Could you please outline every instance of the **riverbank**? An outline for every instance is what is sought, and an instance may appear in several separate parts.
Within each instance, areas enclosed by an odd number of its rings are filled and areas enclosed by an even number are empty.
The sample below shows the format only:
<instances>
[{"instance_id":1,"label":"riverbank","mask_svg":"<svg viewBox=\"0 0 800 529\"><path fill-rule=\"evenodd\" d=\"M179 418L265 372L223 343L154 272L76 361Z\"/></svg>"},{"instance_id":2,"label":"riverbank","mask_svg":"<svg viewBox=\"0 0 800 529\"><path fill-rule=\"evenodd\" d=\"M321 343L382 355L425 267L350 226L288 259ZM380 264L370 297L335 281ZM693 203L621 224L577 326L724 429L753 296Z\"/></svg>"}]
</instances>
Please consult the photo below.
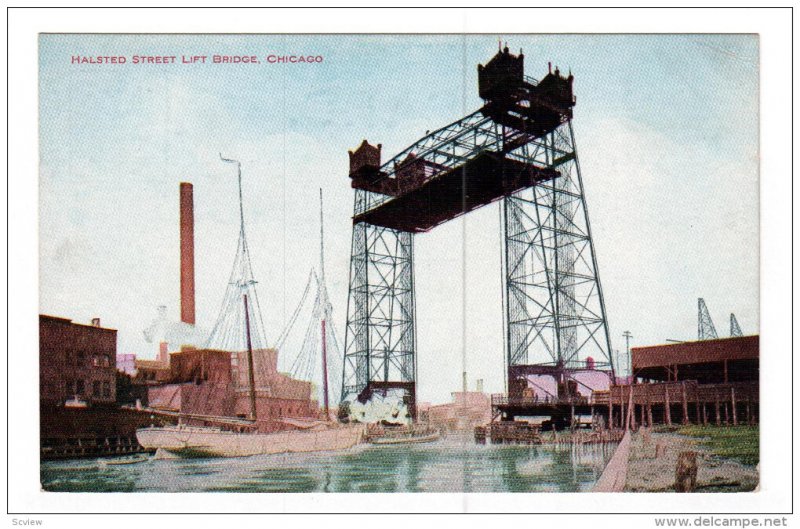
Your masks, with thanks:
<instances>
[{"instance_id":1,"label":"riverbank","mask_svg":"<svg viewBox=\"0 0 800 529\"><path fill-rule=\"evenodd\" d=\"M679 427L673 431L649 432L642 430L632 435L625 492L674 492L675 472L679 453L685 451L697 451L697 492L739 492L752 491L758 486L757 447L747 442L754 432L736 431L724 431L732 428L718 428L713 433L690 428L683 432Z\"/></svg>"},{"instance_id":2,"label":"riverbank","mask_svg":"<svg viewBox=\"0 0 800 529\"><path fill-rule=\"evenodd\" d=\"M757 465L759 461L759 426L740 426L732 427L689 425L680 428L674 432L680 435L696 438L701 445L717 456L738 461L744 465L753 466Z\"/></svg>"}]
</instances>

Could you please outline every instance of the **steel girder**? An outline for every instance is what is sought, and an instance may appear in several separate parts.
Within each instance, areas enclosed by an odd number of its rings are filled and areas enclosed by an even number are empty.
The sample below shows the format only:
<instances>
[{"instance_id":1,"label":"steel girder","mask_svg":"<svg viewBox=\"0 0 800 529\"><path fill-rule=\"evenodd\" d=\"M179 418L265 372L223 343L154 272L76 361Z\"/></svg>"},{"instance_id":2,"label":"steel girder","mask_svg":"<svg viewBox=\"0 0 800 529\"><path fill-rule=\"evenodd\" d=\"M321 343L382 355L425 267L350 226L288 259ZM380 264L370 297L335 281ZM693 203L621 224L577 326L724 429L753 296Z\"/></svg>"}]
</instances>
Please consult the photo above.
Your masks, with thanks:
<instances>
[{"instance_id":1,"label":"steel girder","mask_svg":"<svg viewBox=\"0 0 800 529\"><path fill-rule=\"evenodd\" d=\"M416 379L413 271L413 234L362 223L353 226L348 308L342 390L342 400L351 399L358 395L372 382L389 382L414 383Z\"/></svg>"},{"instance_id":2,"label":"steel girder","mask_svg":"<svg viewBox=\"0 0 800 529\"><path fill-rule=\"evenodd\" d=\"M550 365L569 370L585 368L589 357L593 359L597 368L613 369L610 339L589 220L571 122L563 124L537 142L530 143L510 154L532 163L556 169L561 174L558 178L521 191L505 198L503 204L505 239L506 336L507 344L506 361L510 370L518 366Z\"/></svg>"}]
</instances>

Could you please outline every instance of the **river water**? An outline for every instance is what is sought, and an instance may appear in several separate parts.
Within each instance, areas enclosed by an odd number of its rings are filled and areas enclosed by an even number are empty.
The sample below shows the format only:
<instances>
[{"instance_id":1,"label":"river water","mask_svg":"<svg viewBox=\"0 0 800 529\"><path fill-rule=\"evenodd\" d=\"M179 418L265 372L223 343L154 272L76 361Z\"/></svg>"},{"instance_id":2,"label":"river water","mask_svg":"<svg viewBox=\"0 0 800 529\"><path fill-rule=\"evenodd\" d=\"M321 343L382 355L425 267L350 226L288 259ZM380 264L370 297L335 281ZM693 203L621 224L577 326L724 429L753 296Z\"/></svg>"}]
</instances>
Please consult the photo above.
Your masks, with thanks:
<instances>
[{"instance_id":1,"label":"river water","mask_svg":"<svg viewBox=\"0 0 800 529\"><path fill-rule=\"evenodd\" d=\"M616 445L540 446L475 444L470 437L449 437L433 443L389 446L361 445L347 451L318 453L267 455L242 458L227 458L151 460L128 465L104 465L97 460L46 461L41 465L41 483L44 490L68 492L383 492L576 492L589 490L598 479Z\"/></svg>"}]
</instances>

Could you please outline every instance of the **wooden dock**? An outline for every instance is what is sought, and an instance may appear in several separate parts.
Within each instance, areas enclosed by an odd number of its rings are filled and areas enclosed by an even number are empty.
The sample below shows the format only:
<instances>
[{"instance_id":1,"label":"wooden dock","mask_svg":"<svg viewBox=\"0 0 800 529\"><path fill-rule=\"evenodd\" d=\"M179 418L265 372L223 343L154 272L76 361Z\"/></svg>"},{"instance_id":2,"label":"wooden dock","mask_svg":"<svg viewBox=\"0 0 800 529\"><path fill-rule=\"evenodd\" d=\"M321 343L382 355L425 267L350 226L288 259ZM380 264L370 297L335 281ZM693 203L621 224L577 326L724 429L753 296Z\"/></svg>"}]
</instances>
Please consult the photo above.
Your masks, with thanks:
<instances>
[{"instance_id":1,"label":"wooden dock","mask_svg":"<svg viewBox=\"0 0 800 529\"><path fill-rule=\"evenodd\" d=\"M759 387L757 382L744 382L720 384L699 384L693 380L613 386L609 391L593 391L592 402L595 410L604 410L607 424L613 427L624 427L625 421L629 414L628 407L632 405L631 426L641 425L650 426L657 424L709 424L722 425L757 424L759 416Z\"/></svg>"},{"instance_id":2,"label":"wooden dock","mask_svg":"<svg viewBox=\"0 0 800 529\"><path fill-rule=\"evenodd\" d=\"M486 444L487 440L493 444L541 444L556 445L616 443L620 441L624 433L622 430L607 430L593 429L577 430L564 433L558 433L554 431L542 432L538 426L523 422L501 421L488 424L490 425L476 427L474 431L475 442L479 444Z\"/></svg>"},{"instance_id":3,"label":"wooden dock","mask_svg":"<svg viewBox=\"0 0 800 529\"><path fill-rule=\"evenodd\" d=\"M121 436L98 437L83 435L76 435L56 438L46 438L41 440L40 453L42 459L63 459L112 456L141 453L146 451L139 444L135 437Z\"/></svg>"}]
</instances>

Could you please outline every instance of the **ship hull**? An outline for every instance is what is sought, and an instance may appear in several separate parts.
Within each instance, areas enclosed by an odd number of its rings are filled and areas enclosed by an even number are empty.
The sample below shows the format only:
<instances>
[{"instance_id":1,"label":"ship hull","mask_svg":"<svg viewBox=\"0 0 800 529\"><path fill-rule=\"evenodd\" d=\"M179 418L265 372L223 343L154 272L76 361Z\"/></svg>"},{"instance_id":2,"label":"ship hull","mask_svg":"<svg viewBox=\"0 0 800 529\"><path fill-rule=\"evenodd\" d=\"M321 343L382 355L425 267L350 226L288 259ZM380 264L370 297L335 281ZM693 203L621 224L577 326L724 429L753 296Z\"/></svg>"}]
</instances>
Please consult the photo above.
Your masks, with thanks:
<instances>
[{"instance_id":1,"label":"ship hull","mask_svg":"<svg viewBox=\"0 0 800 529\"><path fill-rule=\"evenodd\" d=\"M315 430L288 430L271 433L240 433L200 427L164 427L139 429L136 433L139 444L146 449L164 452L181 457L240 457L265 454L276 454L294 452L312 452L342 450L350 448L361 442L365 433L362 425L348 425L338 427Z\"/></svg>"}]
</instances>

